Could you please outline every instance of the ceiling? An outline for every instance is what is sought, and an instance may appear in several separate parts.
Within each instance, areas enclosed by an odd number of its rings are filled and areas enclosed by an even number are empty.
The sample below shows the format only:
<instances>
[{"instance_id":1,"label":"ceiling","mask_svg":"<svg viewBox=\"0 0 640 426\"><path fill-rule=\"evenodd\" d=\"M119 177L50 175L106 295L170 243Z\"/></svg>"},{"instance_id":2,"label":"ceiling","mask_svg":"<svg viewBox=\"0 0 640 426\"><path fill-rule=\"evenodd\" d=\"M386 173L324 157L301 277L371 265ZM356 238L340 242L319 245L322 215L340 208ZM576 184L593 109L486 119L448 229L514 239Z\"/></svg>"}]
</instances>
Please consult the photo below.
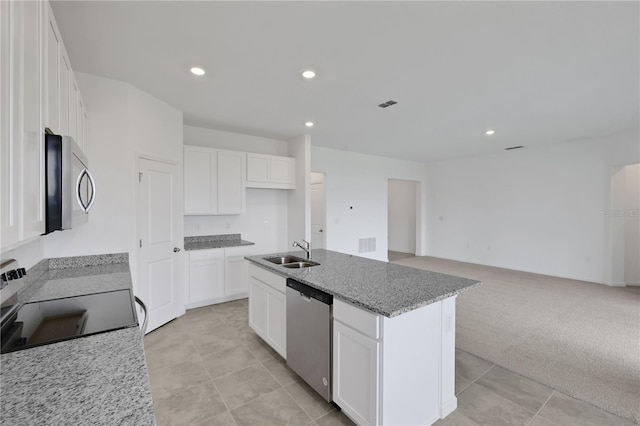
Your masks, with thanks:
<instances>
[{"instance_id":1,"label":"ceiling","mask_svg":"<svg viewBox=\"0 0 640 426\"><path fill-rule=\"evenodd\" d=\"M530 146L593 139L638 127L640 58L639 2L277 2L57 1L52 5L74 70L126 81L183 111L185 124L285 140L309 132L315 145L417 161L427 161L497 152L514 145ZM299 72L307 67L316 70L317 78L304 80ZM196 77L188 71L194 64L206 69L206 76ZM399 103L384 110L377 105L391 99ZM310 130L303 125L307 120L317 124ZM493 136L484 135L488 128L496 129Z\"/></svg>"}]
</instances>

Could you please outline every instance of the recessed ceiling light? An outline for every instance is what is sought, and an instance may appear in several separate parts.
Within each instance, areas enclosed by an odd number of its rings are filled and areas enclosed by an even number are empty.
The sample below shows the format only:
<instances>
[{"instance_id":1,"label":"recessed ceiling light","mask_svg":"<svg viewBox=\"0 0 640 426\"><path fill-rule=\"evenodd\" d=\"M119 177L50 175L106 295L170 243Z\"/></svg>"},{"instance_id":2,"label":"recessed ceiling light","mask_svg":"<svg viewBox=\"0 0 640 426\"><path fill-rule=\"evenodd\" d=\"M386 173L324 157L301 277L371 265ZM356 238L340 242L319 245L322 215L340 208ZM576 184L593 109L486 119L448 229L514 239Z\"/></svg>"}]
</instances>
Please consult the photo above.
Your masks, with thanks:
<instances>
[{"instance_id":1,"label":"recessed ceiling light","mask_svg":"<svg viewBox=\"0 0 640 426\"><path fill-rule=\"evenodd\" d=\"M491 129L488 130L484 133L487 135L491 135L495 134L495 130Z\"/></svg>"},{"instance_id":2,"label":"recessed ceiling light","mask_svg":"<svg viewBox=\"0 0 640 426\"><path fill-rule=\"evenodd\" d=\"M205 74L205 72L202 68L196 67L192 67L190 70L193 74L197 76L201 76Z\"/></svg>"},{"instance_id":3,"label":"recessed ceiling light","mask_svg":"<svg viewBox=\"0 0 640 426\"><path fill-rule=\"evenodd\" d=\"M307 79L311 79L315 77L316 75L315 71L309 69L302 71L302 76Z\"/></svg>"},{"instance_id":4,"label":"recessed ceiling light","mask_svg":"<svg viewBox=\"0 0 640 426\"><path fill-rule=\"evenodd\" d=\"M305 126L308 127L313 127L314 125L314 123L309 121L307 122L305 122Z\"/></svg>"}]
</instances>

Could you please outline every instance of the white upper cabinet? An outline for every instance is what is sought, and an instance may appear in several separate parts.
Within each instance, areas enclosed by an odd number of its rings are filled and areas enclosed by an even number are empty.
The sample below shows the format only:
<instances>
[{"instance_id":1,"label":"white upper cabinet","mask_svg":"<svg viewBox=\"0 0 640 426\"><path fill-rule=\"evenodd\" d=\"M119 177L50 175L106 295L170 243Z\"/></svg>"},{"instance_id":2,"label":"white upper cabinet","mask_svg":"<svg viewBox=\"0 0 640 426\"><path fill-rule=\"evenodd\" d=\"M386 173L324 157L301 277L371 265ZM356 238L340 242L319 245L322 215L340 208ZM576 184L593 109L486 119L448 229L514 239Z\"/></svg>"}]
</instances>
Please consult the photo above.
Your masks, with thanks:
<instances>
[{"instance_id":1,"label":"white upper cabinet","mask_svg":"<svg viewBox=\"0 0 640 426\"><path fill-rule=\"evenodd\" d=\"M43 4L38 2L0 2L0 103L1 177L0 230L2 251L9 249L44 232L44 134L41 130L40 111L42 101L41 80L43 62L41 58L41 48L43 40L41 29L41 18L44 8Z\"/></svg>"},{"instance_id":2,"label":"white upper cabinet","mask_svg":"<svg viewBox=\"0 0 640 426\"><path fill-rule=\"evenodd\" d=\"M46 6L47 11L45 29L46 29L45 38L44 60L45 62L45 95L43 115L44 127L48 127L56 134L61 134L60 121L60 98L59 91L60 75L59 54L61 41L58 30L49 5Z\"/></svg>"},{"instance_id":3,"label":"white upper cabinet","mask_svg":"<svg viewBox=\"0 0 640 426\"><path fill-rule=\"evenodd\" d=\"M245 154L241 152L217 150L209 148L192 146L184 146L184 171L185 215L222 215L241 214L245 212L245 189L244 180L246 164Z\"/></svg>"},{"instance_id":4,"label":"white upper cabinet","mask_svg":"<svg viewBox=\"0 0 640 426\"><path fill-rule=\"evenodd\" d=\"M246 186L254 188L295 189L295 158L252 153L247 153L247 173Z\"/></svg>"},{"instance_id":5,"label":"white upper cabinet","mask_svg":"<svg viewBox=\"0 0 640 426\"><path fill-rule=\"evenodd\" d=\"M242 152L218 150L218 166L217 170L218 176L218 214L240 214L245 212L245 202L246 198L245 191L245 183L244 179L245 173L245 154Z\"/></svg>"},{"instance_id":6,"label":"white upper cabinet","mask_svg":"<svg viewBox=\"0 0 640 426\"><path fill-rule=\"evenodd\" d=\"M191 146L184 146L184 177L185 215L210 215L217 214L218 209L217 200L217 152L211 149Z\"/></svg>"},{"instance_id":7,"label":"white upper cabinet","mask_svg":"<svg viewBox=\"0 0 640 426\"><path fill-rule=\"evenodd\" d=\"M46 14L45 24L43 30L44 35L42 60L44 68L42 110L43 128L48 127L56 134L71 136L76 142L84 153L88 155L88 144L86 128L86 112L78 84L72 69L70 60L63 43L51 8L48 3L42 3Z\"/></svg>"}]
</instances>

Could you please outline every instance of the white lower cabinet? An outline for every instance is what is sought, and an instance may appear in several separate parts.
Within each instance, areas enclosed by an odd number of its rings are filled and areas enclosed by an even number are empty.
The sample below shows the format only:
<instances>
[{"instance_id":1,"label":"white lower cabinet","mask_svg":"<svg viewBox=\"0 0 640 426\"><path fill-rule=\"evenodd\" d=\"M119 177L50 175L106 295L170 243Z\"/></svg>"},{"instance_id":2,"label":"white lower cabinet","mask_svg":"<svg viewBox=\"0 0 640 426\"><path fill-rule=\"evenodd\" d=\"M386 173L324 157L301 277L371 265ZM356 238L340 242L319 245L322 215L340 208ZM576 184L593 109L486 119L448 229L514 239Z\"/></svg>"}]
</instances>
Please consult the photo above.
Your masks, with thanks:
<instances>
[{"instance_id":1,"label":"white lower cabinet","mask_svg":"<svg viewBox=\"0 0 640 426\"><path fill-rule=\"evenodd\" d=\"M202 306L208 304L212 301L224 297L224 268L225 264L224 253L224 249L213 249L209 250L194 251L189 254L189 288L188 307Z\"/></svg>"},{"instance_id":2,"label":"white lower cabinet","mask_svg":"<svg viewBox=\"0 0 640 426\"><path fill-rule=\"evenodd\" d=\"M334 321L333 326L333 401L358 424L378 424L378 409L380 345L378 341L370 338L354 330L338 321Z\"/></svg>"},{"instance_id":3,"label":"white lower cabinet","mask_svg":"<svg viewBox=\"0 0 640 426\"><path fill-rule=\"evenodd\" d=\"M252 245L244 247L236 247L188 251L186 256L185 279L187 298L186 309L190 309L247 297L248 293L248 263L243 257L252 254Z\"/></svg>"},{"instance_id":4,"label":"white lower cabinet","mask_svg":"<svg viewBox=\"0 0 640 426\"><path fill-rule=\"evenodd\" d=\"M455 296L449 298L392 318L374 314L334 298L333 315L333 401L358 425L429 425L451 413L458 406L454 391L455 371Z\"/></svg>"},{"instance_id":5,"label":"white lower cabinet","mask_svg":"<svg viewBox=\"0 0 640 426\"><path fill-rule=\"evenodd\" d=\"M286 279L254 265L249 264L249 325L257 334L286 360Z\"/></svg>"}]
</instances>

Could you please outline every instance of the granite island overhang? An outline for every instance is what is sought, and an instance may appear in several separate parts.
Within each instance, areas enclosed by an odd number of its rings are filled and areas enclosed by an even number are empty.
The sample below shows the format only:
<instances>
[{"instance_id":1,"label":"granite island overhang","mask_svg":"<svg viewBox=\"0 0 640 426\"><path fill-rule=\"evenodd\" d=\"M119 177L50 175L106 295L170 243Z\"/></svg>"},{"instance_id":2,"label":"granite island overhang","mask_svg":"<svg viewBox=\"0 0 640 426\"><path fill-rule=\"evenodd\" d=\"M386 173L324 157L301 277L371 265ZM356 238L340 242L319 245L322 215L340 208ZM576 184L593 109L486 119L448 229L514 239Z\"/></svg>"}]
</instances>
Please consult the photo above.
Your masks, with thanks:
<instances>
[{"instance_id":1,"label":"granite island overhang","mask_svg":"<svg viewBox=\"0 0 640 426\"><path fill-rule=\"evenodd\" d=\"M334 296L332 326L333 400L356 424L414 424L429 425L451 413L458 406L455 394L455 300L458 293L481 285L479 281L359 257L322 249L311 250L311 260L320 265L297 269L291 269L264 260L269 257L286 256L304 257L303 252L277 253L245 257L250 263L249 281L250 293L250 326L286 359L286 344L270 337L268 333L252 324L251 314L257 302L252 296L254 286L268 285L277 290L280 282L290 278Z\"/></svg>"}]
</instances>

